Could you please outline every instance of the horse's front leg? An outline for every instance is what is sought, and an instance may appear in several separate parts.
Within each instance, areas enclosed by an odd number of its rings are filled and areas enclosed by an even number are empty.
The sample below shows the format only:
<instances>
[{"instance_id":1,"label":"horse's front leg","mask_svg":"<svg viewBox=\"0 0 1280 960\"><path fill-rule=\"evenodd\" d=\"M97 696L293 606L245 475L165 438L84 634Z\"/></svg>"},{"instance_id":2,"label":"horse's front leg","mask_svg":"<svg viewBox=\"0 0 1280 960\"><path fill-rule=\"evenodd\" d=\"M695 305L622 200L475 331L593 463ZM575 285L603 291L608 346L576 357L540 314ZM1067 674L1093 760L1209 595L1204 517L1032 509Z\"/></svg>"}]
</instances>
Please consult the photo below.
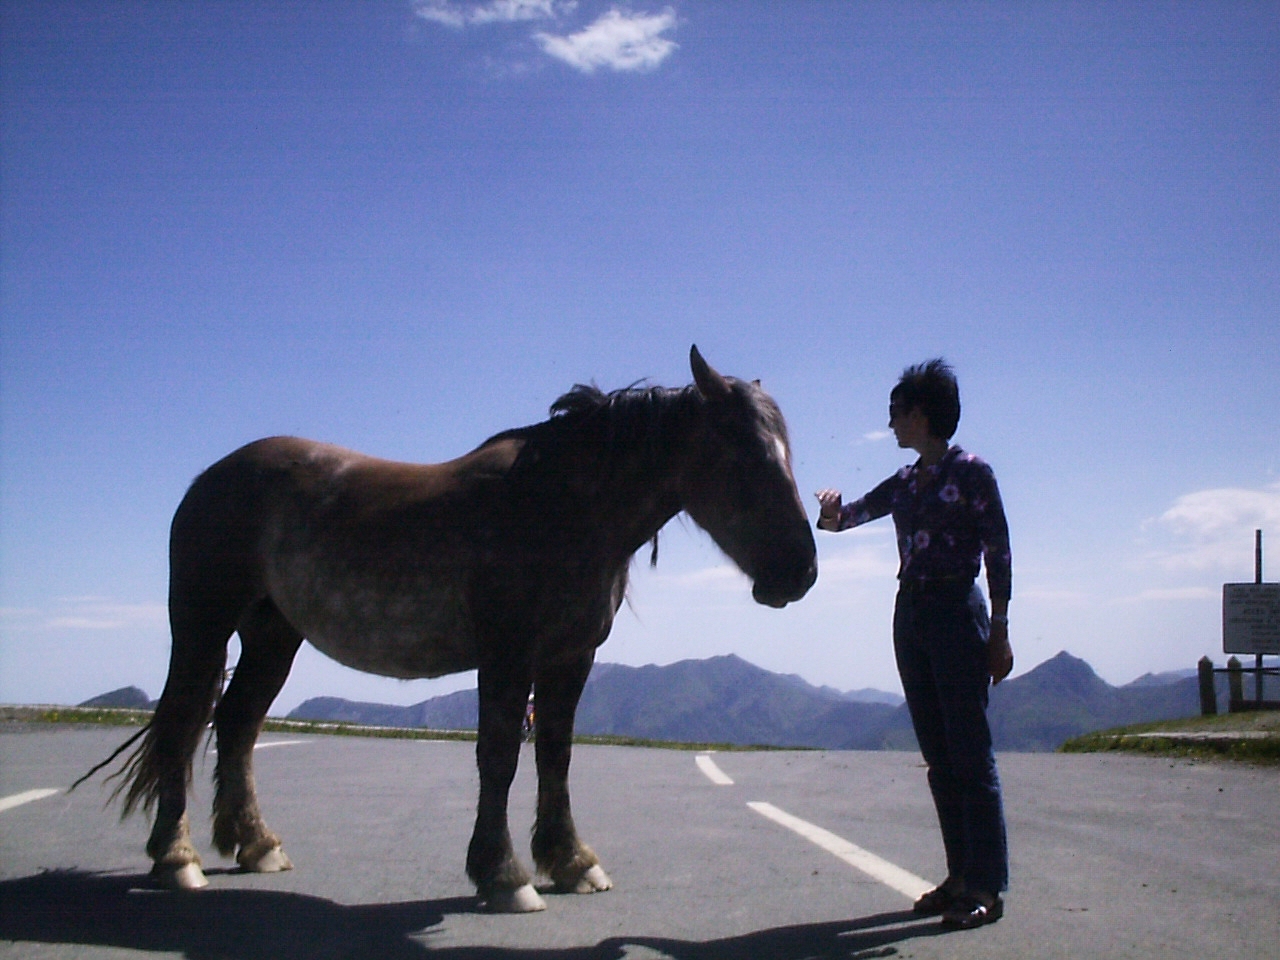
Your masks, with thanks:
<instances>
[{"instance_id":1,"label":"horse's front leg","mask_svg":"<svg viewBox=\"0 0 1280 960\"><path fill-rule=\"evenodd\" d=\"M477 738L477 758L480 782L480 792L476 822L467 857L467 873L477 887L478 897L487 909L494 912L531 912L545 909L546 905L532 885L530 875L515 856L509 832L507 813L509 790L515 774L522 740L521 727L531 683L527 674L520 676L498 667L482 665L479 671L479 726Z\"/></svg>"},{"instance_id":2,"label":"horse's front leg","mask_svg":"<svg viewBox=\"0 0 1280 960\"><path fill-rule=\"evenodd\" d=\"M592 893L610 889L613 883L600 865L595 853L578 839L571 813L568 779L575 712L593 661L593 652L589 652L576 663L546 670L538 675L534 685L536 720L536 753L538 776L538 797L537 816L532 845L534 858L540 870L549 876L560 892Z\"/></svg>"}]
</instances>

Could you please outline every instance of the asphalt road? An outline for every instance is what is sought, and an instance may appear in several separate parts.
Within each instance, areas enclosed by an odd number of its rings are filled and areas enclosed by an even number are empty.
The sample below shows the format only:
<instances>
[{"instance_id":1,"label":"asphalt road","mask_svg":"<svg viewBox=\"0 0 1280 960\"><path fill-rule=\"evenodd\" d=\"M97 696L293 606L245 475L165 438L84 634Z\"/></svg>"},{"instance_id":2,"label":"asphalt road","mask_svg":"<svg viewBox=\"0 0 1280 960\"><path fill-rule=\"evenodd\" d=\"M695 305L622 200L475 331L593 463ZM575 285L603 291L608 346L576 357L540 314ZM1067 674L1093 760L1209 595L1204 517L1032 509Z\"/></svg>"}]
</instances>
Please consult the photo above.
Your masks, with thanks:
<instances>
[{"instance_id":1,"label":"asphalt road","mask_svg":"<svg viewBox=\"0 0 1280 960\"><path fill-rule=\"evenodd\" d=\"M12 726L0 729L0 956L28 958L176 956L204 960L290 960L294 958L496 958L563 960L861 957L1038 958L1260 958L1280 956L1279 770L1112 755L1009 754L1001 757L1014 872L1004 921L977 931L942 933L936 921L913 919L904 886L942 878L940 844L919 758L907 753L825 752L723 753L702 761L688 752L585 746L575 750L572 779L575 819L616 883L613 891L589 896L548 896L547 912L499 917L478 912L462 866L477 793L472 744L269 735L255 762L264 811L297 868L288 874L244 875L207 853L210 888L190 895L155 891L147 884L143 820L120 823L100 782L34 799L33 790L64 788L132 731ZM747 804L762 802L833 836L899 871L879 880ZM527 748L513 792L512 828L525 857L533 804L532 752ZM196 840L206 849L210 761L196 764Z\"/></svg>"}]
</instances>

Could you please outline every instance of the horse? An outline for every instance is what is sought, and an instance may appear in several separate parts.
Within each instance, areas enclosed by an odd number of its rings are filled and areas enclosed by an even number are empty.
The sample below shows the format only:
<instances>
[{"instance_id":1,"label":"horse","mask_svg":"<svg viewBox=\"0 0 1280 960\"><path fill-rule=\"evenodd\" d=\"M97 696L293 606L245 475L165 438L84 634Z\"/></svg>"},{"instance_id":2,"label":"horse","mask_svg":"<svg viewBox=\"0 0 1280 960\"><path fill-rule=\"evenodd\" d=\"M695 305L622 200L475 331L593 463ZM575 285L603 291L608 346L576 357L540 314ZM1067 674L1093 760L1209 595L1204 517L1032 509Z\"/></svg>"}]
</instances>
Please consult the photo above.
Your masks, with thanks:
<instances>
[{"instance_id":1,"label":"horse","mask_svg":"<svg viewBox=\"0 0 1280 960\"><path fill-rule=\"evenodd\" d=\"M753 582L753 599L774 608L802 598L817 578L815 541L794 481L787 429L779 408L758 383L722 376L693 347L689 354L694 383L678 389L636 385L609 393L580 384L554 402L547 421L499 433L459 459L430 465L394 462L299 438L275 437L250 443L208 468L191 484L171 523L169 605L172 642L167 680L150 723L78 782L107 766L141 737L142 742L113 775L125 818L137 808L156 813L146 849L160 886L192 890L208 885L190 835L186 804L194 751L211 720L217 741L212 844L247 872L274 872L293 868L279 837L265 825L256 798L251 755L268 709L282 687L303 639L346 666L389 677L421 679L477 668L479 801L465 866L482 906L494 912L529 912L546 906L513 849L506 814L530 692L536 696L537 807L531 854L556 891L593 893L613 886L595 853L577 836L571 813L568 779L575 711L592 664L624 598L632 555L652 541L656 565L658 531L683 510ZM227 648L232 632L239 633L241 655L224 688Z\"/></svg>"}]
</instances>

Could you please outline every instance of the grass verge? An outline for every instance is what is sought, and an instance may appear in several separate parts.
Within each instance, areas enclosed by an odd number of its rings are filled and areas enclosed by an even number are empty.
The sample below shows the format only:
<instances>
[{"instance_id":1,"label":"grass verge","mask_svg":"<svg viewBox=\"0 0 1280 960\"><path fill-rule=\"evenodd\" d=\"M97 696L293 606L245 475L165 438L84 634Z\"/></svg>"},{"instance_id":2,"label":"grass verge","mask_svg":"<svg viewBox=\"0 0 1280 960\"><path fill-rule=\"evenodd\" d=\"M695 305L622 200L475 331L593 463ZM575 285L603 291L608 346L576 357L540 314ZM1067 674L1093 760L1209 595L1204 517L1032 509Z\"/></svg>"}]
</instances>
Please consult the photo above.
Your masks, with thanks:
<instances>
[{"instance_id":1,"label":"grass verge","mask_svg":"<svg viewBox=\"0 0 1280 960\"><path fill-rule=\"evenodd\" d=\"M1183 758L1229 760L1265 765L1280 765L1280 711L1238 713L1141 724L1085 734L1067 741L1058 749L1062 752L1075 753L1117 751Z\"/></svg>"}]
</instances>

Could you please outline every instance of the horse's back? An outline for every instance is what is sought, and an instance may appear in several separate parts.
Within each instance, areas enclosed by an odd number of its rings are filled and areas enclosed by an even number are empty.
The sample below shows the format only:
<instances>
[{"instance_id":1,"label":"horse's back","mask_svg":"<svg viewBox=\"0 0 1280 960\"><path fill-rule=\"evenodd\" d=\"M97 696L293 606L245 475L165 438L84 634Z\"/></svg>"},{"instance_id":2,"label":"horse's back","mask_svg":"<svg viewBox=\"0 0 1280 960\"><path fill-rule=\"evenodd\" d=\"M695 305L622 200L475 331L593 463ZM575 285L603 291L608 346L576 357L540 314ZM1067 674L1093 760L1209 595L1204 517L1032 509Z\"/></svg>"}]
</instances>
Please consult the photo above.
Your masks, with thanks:
<instances>
[{"instance_id":1,"label":"horse's back","mask_svg":"<svg viewBox=\"0 0 1280 960\"><path fill-rule=\"evenodd\" d=\"M520 450L520 441L511 438L488 443L455 460L436 464L407 463L372 457L339 446L295 437L281 436L257 440L242 447L210 466L193 483L179 509L179 516L234 513L249 514L285 508L318 509L340 505L363 512L394 509L426 504L439 497L476 493L483 483L502 480Z\"/></svg>"},{"instance_id":2,"label":"horse's back","mask_svg":"<svg viewBox=\"0 0 1280 960\"><path fill-rule=\"evenodd\" d=\"M267 597L297 630L328 655L357 668L394 676L432 676L474 666L474 640L468 591L476 565L483 560L496 498L502 496L502 481L519 448L517 440L498 440L448 463L423 465L382 460L336 446L290 437L274 437L250 443L214 464L196 479L175 516L171 546L171 582L187 597L217 593L244 605Z\"/></svg>"},{"instance_id":3,"label":"horse's back","mask_svg":"<svg viewBox=\"0 0 1280 960\"><path fill-rule=\"evenodd\" d=\"M212 465L197 477L187 494L187 500L203 500L211 495L218 497L235 496L239 501L249 502L293 489L314 489L356 468L382 464L392 468L411 466L379 460L335 445L288 436L277 436L254 441L234 451Z\"/></svg>"}]
</instances>

